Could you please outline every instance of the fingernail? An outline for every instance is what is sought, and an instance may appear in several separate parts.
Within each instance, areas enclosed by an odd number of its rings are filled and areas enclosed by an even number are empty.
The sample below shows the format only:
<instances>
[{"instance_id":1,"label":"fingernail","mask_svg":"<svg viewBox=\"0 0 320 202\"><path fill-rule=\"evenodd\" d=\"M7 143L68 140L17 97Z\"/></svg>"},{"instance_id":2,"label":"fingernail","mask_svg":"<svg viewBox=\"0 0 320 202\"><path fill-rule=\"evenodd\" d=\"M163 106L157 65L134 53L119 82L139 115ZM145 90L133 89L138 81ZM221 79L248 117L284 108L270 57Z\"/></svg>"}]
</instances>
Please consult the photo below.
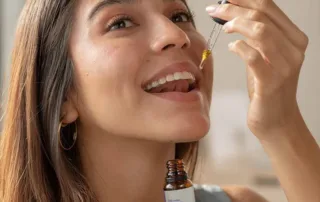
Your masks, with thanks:
<instances>
[{"instance_id":1,"label":"fingernail","mask_svg":"<svg viewBox=\"0 0 320 202\"><path fill-rule=\"evenodd\" d=\"M227 33L228 32L229 32L230 27L229 23L226 23L222 28L223 31Z\"/></svg>"},{"instance_id":2,"label":"fingernail","mask_svg":"<svg viewBox=\"0 0 320 202\"><path fill-rule=\"evenodd\" d=\"M228 31L228 27L226 23L222 28L223 31L226 32Z\"/></svg>"},{"instance_id":3,"label":"fingernail","mask_svg":"<svg viewBox=\"0 0 320 202\"><path fill-rule=\"evenodd\" d=\"M206 7L206 11L209 13L213 13L217 10L218 6L213 5L211 6Z\"/></svg>"},{"instance_id":4,"label":"fingernail","mask_svg":"<svg viewBox=\"0 0 320 202\"><path fill-rule=\"evenodd\" d=\"M228 44L229 49L230 49L234 46L234 42L232 42Z\"/></svg>"}]
</instances>

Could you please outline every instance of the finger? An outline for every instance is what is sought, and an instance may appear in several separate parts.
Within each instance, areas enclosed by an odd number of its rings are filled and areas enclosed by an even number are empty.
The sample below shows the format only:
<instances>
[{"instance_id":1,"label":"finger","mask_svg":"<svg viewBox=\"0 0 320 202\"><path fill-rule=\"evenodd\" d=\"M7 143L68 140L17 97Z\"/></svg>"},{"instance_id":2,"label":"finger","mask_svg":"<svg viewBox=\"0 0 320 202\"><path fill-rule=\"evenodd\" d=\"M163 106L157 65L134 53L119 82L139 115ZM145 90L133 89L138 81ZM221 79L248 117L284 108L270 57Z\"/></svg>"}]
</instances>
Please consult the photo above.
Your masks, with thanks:
<instances>
[{"instance_id":1,"label":"finger","mask_svg":"<svg viewBox=\"0 0 320 202\"><path fill-rule=\"evenodd\" d=\"M262 22L266 24L273 24L273 22L263 13L255 10L249 9L235 5L231 4L225 4L221 5L214 5L212 6L216 8L214 9L207 9L208 13L214 17L220 18L227 21L230 21L237 17L241 17L254 21L258 21Z\"/></svg>"},{"instance_id":2,"label":"finger","mask_svg":"<svg viewBox=\"0 0 320 202\"><path fill-rule=\"evenodd\" d=\"M263 56L267 58L272 61L277 59L277 58L282 56L286 59L288 63L294 66L300 67L302 62L304 59L304 54L299 50L285 37L283 35L280 31L273 27L269 25L259 22L249 20L241 18L235 18L235 19L225 24L223 28L226 33L231 33L236 32L242 34L250 40L254 40L257 45L256 49L257 48L261 50ZM272 59L272 56L277 57Z\"/></svg>"},{"instance_id":3,"label":"finger","mask_svg":"<svg viewBox=\"0 0 320 202\"><path fill-rule=\"evenodd\" d=\"M255 77L259 80L266 81L269 76L271 76L271 67L267 65L266 61L263 58L259 51L248 45L245 41L241 40L239 40L229 44L229 50L235 53L243 59L253 73Z\"/></svg>"},{"instance_id":4,"label":"finger","mask_svg":"<svg viewBox=\"0 0 320 202\"><path fill-rule=\"evenodd\" d=\"M255 90L254 85L255 87L255 77L253 72L250 67L247 66L246 71L247 69L247 83L248 89L247 87L248 93L250 100L252 100Z\"/></svg>"},{"instance_id":5,"label":"finger","mask_svg":"<svg viewBox=\"0 0 320 202\"><path fill-rule=\"evenodd\" d=\"M243 40L240 40L233 43L229 44L229 49L233 52L240 56L246 63L248 67L248 70L252 73L255 80L259 83L261 87L268 86L268 90L264 89L264 93L268 94L278 87L289 78L296 75L297 71L290 67L284 59L280 57L275 61L273 61L270 63L264 60L264 59L259 51L251 46ZM279 66L284 68L273 68Z\"/></svg>"},{"instance_id":6,"label":"finger","mask_svg":"<svg viewBox=\"0 0 320 202\"><path fill-rule=\"evenodd\" d=\"M238 5L238 6L250 9L256 10L260 12L265 13L278 28L280 28L283 32L295 46L297 46L300 50L305 51L307 47L308 43L308 37L297 27L281 9L271 0L228 0L230 1L230 3Z\"/></svg>"}]
</instances>

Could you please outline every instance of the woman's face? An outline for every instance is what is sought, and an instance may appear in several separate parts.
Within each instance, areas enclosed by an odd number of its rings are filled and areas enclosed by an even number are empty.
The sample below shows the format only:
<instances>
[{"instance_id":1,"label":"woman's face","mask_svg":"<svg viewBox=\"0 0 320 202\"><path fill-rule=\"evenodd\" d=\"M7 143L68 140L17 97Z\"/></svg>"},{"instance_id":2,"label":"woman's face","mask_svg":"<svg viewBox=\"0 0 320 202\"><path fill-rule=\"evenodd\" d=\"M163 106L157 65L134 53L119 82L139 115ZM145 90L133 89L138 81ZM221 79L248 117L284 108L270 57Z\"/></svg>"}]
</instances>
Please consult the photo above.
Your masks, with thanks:
<instances>
[{"instance_id":1,"label":"woman's face","mask_svg":"<svg viewBox=\"0 0 320 202\"><path fill-rule=\"evenodd\" d=\"M209 106L211 101L212 79L212 60L208 62L205 70L201 72L198 67L201 60L202 52L205 48L205 40L196 30L191 21L191 16L184 2L179 0L81 0L77 6L70 44L71 56L74 64L76 92L71 92L72 102L77 110L81 127L93 131L98 131L108 134L141 139L166 142L186 142L198 140L206 134L209 128Z\"/></svg>"}]
</instances>

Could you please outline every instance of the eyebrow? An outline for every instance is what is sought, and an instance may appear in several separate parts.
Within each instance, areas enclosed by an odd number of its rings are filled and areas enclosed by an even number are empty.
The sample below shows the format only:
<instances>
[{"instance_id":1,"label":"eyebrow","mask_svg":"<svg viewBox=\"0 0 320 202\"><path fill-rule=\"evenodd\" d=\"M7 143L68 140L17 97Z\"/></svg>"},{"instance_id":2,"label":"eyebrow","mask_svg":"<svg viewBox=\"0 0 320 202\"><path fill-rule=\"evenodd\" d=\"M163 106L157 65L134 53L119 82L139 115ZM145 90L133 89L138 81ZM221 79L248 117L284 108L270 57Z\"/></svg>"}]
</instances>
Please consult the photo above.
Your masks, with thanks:
<instances>
[{"instance_id":1,"label":"eyebrow","mask_svg":"<svg viewBox=\"0 0 320 202\"><path fill-rule=\"evenodd\" d=\"M88 20L90 21L97 15L99 11L106 7L111 6L117 4L131 4L136 2L139 0L101 0L94 6L89 15ZM178 0L162 0L165 2L173 2ZM180 0L184 3L185 3L184 0Z\"/></svg>"}]
</instances>

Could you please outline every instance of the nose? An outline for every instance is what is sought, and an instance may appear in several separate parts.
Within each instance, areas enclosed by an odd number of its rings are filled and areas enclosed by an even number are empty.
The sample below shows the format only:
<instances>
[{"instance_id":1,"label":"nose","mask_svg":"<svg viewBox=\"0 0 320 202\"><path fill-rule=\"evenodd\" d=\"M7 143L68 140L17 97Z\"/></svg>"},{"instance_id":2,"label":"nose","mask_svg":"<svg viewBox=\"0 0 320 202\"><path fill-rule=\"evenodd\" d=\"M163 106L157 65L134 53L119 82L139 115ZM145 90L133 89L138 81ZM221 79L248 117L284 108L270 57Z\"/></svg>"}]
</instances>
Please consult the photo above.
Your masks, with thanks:
<instances>
[{"instance_id":1,"label":"nose","mask_svg":"<svg viewBox=\"0 0 320 202\"><path fill-rule=\"evenodd\" d=\"M158 53L171 49L185 49L190 47L190 40L188 36L179 26L168 19L163 19L165 20L159 20L158 24L155 28L154 33L156 33L155 39L151 45L151 47L153 51Z\"/></svg>"}]
</instances>

